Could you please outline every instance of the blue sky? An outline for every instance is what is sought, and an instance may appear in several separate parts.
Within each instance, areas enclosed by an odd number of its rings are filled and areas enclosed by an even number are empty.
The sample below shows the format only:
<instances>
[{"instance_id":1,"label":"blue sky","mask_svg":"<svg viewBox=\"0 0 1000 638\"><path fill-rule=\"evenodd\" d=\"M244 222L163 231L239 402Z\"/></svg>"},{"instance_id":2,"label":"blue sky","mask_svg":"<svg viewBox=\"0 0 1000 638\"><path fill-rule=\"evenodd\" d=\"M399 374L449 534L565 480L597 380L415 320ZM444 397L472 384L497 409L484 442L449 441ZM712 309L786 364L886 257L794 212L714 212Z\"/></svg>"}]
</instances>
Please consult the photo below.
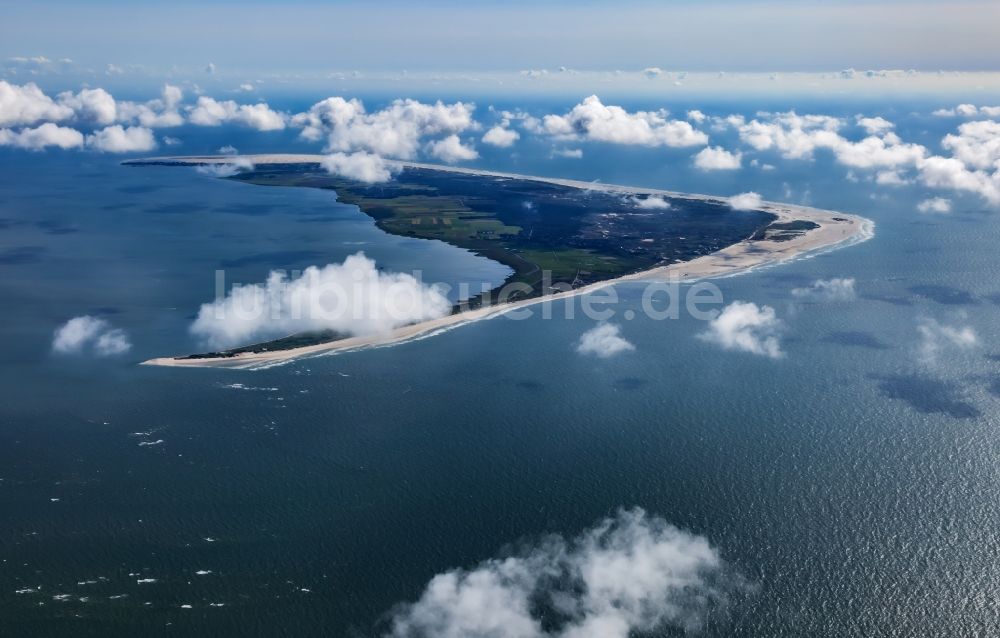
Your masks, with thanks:
<instances>
[{"instance_id":1,"label":"blue sky","mask_svg":"<svg viewBox=\"0 0 1000 638\"><path fill-rule=\"evenodd\" d=\"M2 2L0 57L68 58L91 67L138 65L157 71L202 68L210 62L227 69L259 72L306 72L327 70L396 71L468 70L491 71L565 67L590 70L639 69L652 66L686 71L812 71L844 69L996 70L1000 60L1000 39L995 36L1000 20L1000 2L813 1L599 2L279 2L250 1L143 3L100 0L93 2Z\"/></svg>"}]
</instances>

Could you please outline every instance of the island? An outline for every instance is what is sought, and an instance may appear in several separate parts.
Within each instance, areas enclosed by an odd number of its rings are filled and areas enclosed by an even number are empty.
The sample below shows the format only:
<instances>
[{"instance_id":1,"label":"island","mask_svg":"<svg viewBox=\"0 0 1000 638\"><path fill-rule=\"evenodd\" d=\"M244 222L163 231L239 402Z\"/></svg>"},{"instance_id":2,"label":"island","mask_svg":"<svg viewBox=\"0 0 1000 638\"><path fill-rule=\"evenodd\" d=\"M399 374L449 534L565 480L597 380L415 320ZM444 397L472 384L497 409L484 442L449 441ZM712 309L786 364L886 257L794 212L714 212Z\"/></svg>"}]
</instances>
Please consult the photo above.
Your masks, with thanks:
<instances>
[{"instance_id":1,"label":"island","mask_svg":"<svg viewBox=\"0 0 1000 638\"><path fill-rule=\"evenodd\" d=\"M508 266L513 274L498 288L457 302L448 316L398 328L388 333L361 337L327 332L298 334L229 350L148 360L147 365L254 367L306 356L395 343L560 296L584 294L621 281L654 280L691 280L728 275L872 236L873 223L854 215L765 201L751 210L734 210L727 198L410 162L386 161L395 174L389 182L369 184L330 174L321 167L321 155L242 155L241 164L254 167L225 178L257 185L318 188L334 190L339 202L355 205L386 233L447 242ZM130 165L191 166L234 163L232 155L151 158L126 161Z\"/></svg>"}]
</instances>

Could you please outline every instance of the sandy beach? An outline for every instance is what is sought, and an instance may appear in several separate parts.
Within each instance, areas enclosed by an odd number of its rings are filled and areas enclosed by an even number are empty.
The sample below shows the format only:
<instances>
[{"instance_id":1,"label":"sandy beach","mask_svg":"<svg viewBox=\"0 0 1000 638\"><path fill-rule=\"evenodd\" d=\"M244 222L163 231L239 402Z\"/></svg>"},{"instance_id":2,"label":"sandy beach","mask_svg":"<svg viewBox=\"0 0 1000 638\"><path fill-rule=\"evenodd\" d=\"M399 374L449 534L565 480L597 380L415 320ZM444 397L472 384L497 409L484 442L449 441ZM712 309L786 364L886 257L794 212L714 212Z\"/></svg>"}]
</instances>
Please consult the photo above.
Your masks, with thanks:
<instances>
[{"instance_id":1,"label":"sandy beach","mask_svg":"<svg viewBox=\"0 0 1000 638\"><path fill-rule=\"evenodd\" d=\"M558 294L480 308L402 327L384 334L357 337L285 350L242 354L231 357L187 359L165 357L146 360L143 365L190 367L222 367L244 369L260 368L300 358L400 343L472 322L498 316L513 310L572 296L583 295L623 282L648 281L675 281L686 282L733 275L764 266L791 260L809 254L866 240L874 234L874 223L860 216L788 204L764 202L759 209L776 215L779 222L810 221L820 226L799 236L783 241L760 240L739 242L714 253L684 262L671 264L596 283ZM390 162L399 167L423 168L469 174L545 182L576 188L632 195L660 195L673 198L724 202L726 198L653 189L551 178L406 162ZM222 164L234 161L234 156L198 156L150 158L125 162L129 164L176 164L181 165ZM256 165L318 163L323 155L241 155Z\"/></svg>"}]
</instances>

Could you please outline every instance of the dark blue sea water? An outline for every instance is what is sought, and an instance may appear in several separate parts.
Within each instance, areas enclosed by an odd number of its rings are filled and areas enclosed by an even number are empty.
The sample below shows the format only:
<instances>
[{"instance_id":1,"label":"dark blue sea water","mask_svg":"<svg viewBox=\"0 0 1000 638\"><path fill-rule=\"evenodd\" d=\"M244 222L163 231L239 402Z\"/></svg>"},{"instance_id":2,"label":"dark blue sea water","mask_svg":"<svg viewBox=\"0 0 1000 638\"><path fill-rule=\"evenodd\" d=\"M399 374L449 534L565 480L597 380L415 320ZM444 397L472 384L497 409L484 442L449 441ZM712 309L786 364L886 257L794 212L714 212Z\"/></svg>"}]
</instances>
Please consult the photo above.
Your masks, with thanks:
<instances>
[{"instance_id":1,"label":"dark blue sea water","mask_svg":"<svg viewBox=\"0 0 1000 638\"><path fill-rule=\"evenodd\" d=\"M716 282L726 298L773 306L784 324L781 360L722 350L695 337L705 326L694 320L615 319L636 350L607 360L582 357L574 348L591 319L494 319L395 347L310 359L261 371L181 370L137 366L145 358L190 351L197 345L186 330L199 306L213 297L215 269L224 268L231 281L259 282L270 269L336 262L361 248L388 270L420 269L430 281L501 281L507 269L443 244L385 236L369 219L322 191L254 187L211 178L183 168L128 168L107 155L4 152L0 157L0 549L0 635L374 635L396 603L416 599L434 574L489 559L509 543L551 532L574 536L621 507L638 506L706 539L751 586L732 600L727 621L709 633L750 636L989 635L998 631L1000 414L1000 215L972 197L956 199L950 216L920 216L914 205L930 193L918 186L892 188L844 181L845 170L822 157L811 163L774 160L779 170L708 176L689 168L690 152L586 147L584 160L553 160L532 142L511 154L484 151L481 167L727 195L753 188L770 199L792 198L876 220L877 236L866 243ZM50 352L53 330L81 313L100 316L128 332L135 347L121 358L64 357ZM903 139L935 144L947 125L922 116L931 106L901 102L885 105L838 103L820 112L883 114L896 122ZM246 152L301 147L292 139L218 130L212 140L181 132L186 152L203 152L231 142ZM921 355L919 326L928 320L974 328L976 347L944 350L931 362ZM857 300L822 304L794 300L790 290L831 276L856 279ZM619 285L620 311L640 309L641 285ZM772 104L701 105L706 111L751 113Z\"/></svg>"}]
</instances>

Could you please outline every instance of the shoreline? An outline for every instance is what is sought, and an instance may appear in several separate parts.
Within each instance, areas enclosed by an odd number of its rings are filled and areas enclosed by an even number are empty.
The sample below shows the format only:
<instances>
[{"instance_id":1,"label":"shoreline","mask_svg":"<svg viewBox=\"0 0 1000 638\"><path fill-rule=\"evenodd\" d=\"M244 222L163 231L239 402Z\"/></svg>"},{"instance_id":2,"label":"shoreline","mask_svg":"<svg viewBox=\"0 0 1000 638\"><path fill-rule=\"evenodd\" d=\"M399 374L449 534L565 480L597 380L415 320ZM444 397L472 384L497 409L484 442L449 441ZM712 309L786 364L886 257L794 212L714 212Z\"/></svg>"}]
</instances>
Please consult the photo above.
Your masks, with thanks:
<instances>
[{"instance_id":1,"label":"shoreline","mask_svg":"<svg viewBox=\"0 0 1000 638\"><path fill-rule=\"evenodd\" d=\"M761 267L789 261L807 255L868 240L874 233L874 223L860 216L783 203L763 202L759 209L777 216L775 222L810 221L820 226L801 235L784 241L747 239L710 254L689 261L671 264L591 284L569 291L471 310L401 327L383 334L356 337L284 350L241 354L229 357L186 359L163 357L143 361L141 365L177 367L221 367L237 369L251 369L274 365L302 358L397 344L428 336L469 323L499 316L516 309L586 294L621 283L644 281L673 281L685 283L745 273ZM725 202L727 198L654 189L512 174L474 169L386 160L397 168L417 168L551 183L575 188L633 195L659 195L682 199ZM323 155L276 155L208 156L150 158L123 162L129 165L194 165L230 163L237 157L262 165L318 163Z\"/></svg>"}]
</instances>

